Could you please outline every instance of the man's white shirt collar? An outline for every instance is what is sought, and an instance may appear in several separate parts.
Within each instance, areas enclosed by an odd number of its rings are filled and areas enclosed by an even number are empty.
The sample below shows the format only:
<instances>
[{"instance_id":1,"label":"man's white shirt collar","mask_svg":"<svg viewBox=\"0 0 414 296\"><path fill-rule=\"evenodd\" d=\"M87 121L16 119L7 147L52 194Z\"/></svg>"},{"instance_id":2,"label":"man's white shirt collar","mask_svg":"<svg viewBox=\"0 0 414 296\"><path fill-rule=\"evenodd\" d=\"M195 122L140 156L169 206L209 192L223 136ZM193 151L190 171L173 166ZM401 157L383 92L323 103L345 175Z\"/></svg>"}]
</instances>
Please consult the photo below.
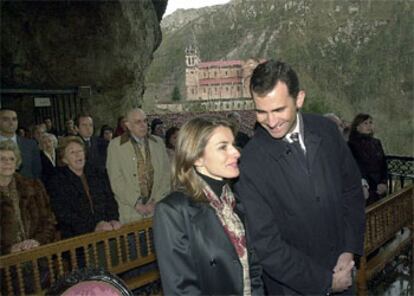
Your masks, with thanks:
<instances>
[{"instance_id":1,"label":"man's white shirt collar","mask_svg":"<svg viewBox=\"0 0 414 296\"><path fill-rule=\"evenodd\" d=\"M300 112L297 112L296 117L296 125L294 129L292 131L285 135L284 139L288 142L291 143L293 142L291 138L291 135L295 133L298 133L299 135L299 142L304 152L306 152L306 147L304 143L304 139L303 130L301 130L301 124L303 127L302 121L302 117L300 114Z\"/></svg>"}]
</instances>

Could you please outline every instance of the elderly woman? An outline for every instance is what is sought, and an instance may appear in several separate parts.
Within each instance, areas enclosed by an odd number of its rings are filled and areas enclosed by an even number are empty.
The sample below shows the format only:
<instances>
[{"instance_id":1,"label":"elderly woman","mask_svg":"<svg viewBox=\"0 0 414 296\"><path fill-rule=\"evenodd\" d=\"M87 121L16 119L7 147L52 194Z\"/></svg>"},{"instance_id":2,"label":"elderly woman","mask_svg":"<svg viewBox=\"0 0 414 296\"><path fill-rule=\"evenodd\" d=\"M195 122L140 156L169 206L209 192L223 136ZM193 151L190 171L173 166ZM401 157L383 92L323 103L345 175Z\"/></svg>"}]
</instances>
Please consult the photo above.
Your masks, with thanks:
<instances>
[{"instance_id":1,"label":"elderly woman","mask_svg":"<svg viewBox=\"0 0 414 296\"><path fill-rule=\"evenodd\" d=\"M51 204L57 218L62 238L68 238L90 232L119 229L121 225L117 218L119 217L117 204L113 196L106 173L103 172L91 166L85 166L85 147L83 142L79 137L73 136L62 138L58 150L58 156L63 166L56 168L56 173L48 182L48 191L51 197Z\"/></svg>"},{"instance_id":2,"label":"elderly woman","mask_svg":"<svg viewBox=\"0 0 414 296\"><path fill-rule=\"evenodd\" d=\"M21 163L21 155L16 145L10 141L4 141L0 143L0 193L1 213L0 211L1 230L0 239L1 243L0 250L0 255L27 250L53 241L55 237L55 226L56 222L49 203L49 198L41 182L37 180L28 179L15 172Z\"/></svg>"},{"instance_id":3,"label":"elderly woman","mask_svg":"<svg viewBox=\"0 0 414 296\"><path fill-rule=\"evenodd\" d=\"M239 175L238 161L240 154L234 144L234 136L229 121L216 117L197 117L186 123L180 130L177 141L175 158L173 164L173 177L175 190L157 204L154 220L154 239L164 295L263 295L261 276L261 269L257 264L254 253L248 248L248 241L244 226L244 217L241 207L237 204L227 181Z\"/></svg>"},{"instance_id":4,"label":"elderly woman","mask_svg":"<svg viewBox=\"0 0 414 296\"><path fill-rule=\"evenodd\" d=\"M45 185L53 174L54 175L56 164L56 150L58 141L55 135L50 133L46 133L41 136L39 145L40 149L40 159L41 157L42 172L41 179Z\"/></svg>"}]
</instances>

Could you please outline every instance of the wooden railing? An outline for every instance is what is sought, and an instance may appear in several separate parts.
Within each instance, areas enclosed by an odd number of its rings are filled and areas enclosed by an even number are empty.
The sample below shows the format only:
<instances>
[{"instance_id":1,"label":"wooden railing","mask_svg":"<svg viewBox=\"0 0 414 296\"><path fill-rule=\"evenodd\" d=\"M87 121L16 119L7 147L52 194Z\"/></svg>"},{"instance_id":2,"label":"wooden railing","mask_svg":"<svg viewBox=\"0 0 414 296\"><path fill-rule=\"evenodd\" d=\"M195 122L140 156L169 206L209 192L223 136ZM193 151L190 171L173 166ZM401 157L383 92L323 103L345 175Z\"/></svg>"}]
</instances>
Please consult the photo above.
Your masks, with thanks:
<instances>
[{"instance_id":1,"label":"wooden railing","mask_svg":"<svg viewBox=\"0 0 414 296\"><path fill-rule=\"evenodd\" d=\"M115 274L120 275L124 273L155 262L156 259L152 242L152 220L149 219L123 226L120 230L107 232L92 233L46 245L27 251L12 254L0 257L0 271L2 278L2 293L14 295L33 294L42 294L61 276L79 267L101 267ZM357 275L358 295L367 295L367 282L374 274L380 270L404 247L413 242L414 190L414 186L410 186L368 207L366 213L365 255L361 259L360 268ZM154 268L124 280L131 290L159 280L159 272ZM367 262L367 257L392 239L405 227L409 227L411 231L409 236L397 244L386 252L381 252Z\"/></svg>"},{"instance_id":2,"label":"wooden railing","mask_svg":"<svg viewBox=\"0 0 414 296\"><path fill-rule=\"evenodd\" d=\"M408 156L399 156L387 155L386 158L388 174L388 188L390 194L402 188L407 184L413 184L414 180L414 157Z\"/></svg>"},{"instance_id":3,"label":"wooden railing","mask_svg":"<svg viewBox=\"0 0 414 296\"><path fill-rule=\"evenodd\" d=\"M384 268L386 264L390 262L400 251L408 245L413 243L414 237L413 233L414 227L414 186L411 185L367 207L366 212L366 225L364 251L364 255L361 259L360 268L357 275L357 281L358 295L367 295L367 282L375 274ZM389 241L395 238L396 234L402 231L404 227L409 228L410 232L405 238L395 244L390 244ZM384 246L384 251L380 252L368 260L366 258Z\"/></svg>"},{"instance_id":4,"label":"wooden railing","mask_svg":"<svg viewBox=\"0 0 414 296\"><path fill-rule=\"evenodd\" d=\"M34 294L41 295L60 277L79 267L101 267L112 273L120 275L156 261L152 240L152 219L147 219L142 221L125 225L121 229L114 231L92 233L38 247L34 249L0 257L0 266L2 294L15 295ZM159 273L154 267L124 280L131 290L146 285L159 279Z\"/></svg>"}]
</instances>

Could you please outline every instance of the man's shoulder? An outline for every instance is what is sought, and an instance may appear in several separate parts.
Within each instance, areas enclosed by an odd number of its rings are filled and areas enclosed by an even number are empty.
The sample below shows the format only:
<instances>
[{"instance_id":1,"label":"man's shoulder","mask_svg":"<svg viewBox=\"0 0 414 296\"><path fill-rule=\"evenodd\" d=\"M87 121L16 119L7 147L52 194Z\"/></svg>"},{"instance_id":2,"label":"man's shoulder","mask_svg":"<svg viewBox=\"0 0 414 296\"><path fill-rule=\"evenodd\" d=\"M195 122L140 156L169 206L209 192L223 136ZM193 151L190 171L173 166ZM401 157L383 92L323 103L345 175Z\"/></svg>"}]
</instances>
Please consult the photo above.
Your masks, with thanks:
<instances>
[{"instance_id":1,"label":"man's shoulder","mask_svg":"<svg viewBox=\"0 0 414 296\"><path fill-rule=\"evenodd\" d=\"M21 152L24 154L39 154L39 159L40 157L40 155L39 151L38 146L35 140L22 137L18 136L17 139L17 143Z\"/></svg>"},{"instance_id":2,"label":"man's shoulder","mask_svg":"<svg viewBox=\"0 0 414 296\"><path fill-rule=\"evenodd\" d=\"M164 145L165 147L165 143L164 141L161 137L154 135L149 135L148 138L149 141L153 143L156 143L158 145Z\"/></svg>"},{"instance_id":3,"label":"man's shoulder","mask_svg":"<svg viewBox=\"0 0 414 296\"><path fill-rule=\"evenodd\" d=\"M116 137L111 140L108 145L110 147L114 147L121 146L121 144L125 144L126 142L125 138L122 134L121 136Z\"/></svg>"},{"instance_id":4,"label":"man's shoulder","mask_svg":"<svg viewBox=\"0 0 414 296\"><path fill-rule=\"evenodd\" d=\"M318 114L306 113L302 113L302 116L305 128L310 126L315 128L315 127L319 129L333 129L331 128L337 129L337 127L335 123L331 120L323 116Z\"/></svg>"},{"instance_id":5,"label":"man's shoulder","mask_svg":"<svg viewBox=\"0 0 414 296\"><path fill-rule=\"evenodd\" d=\"M19 145L30 146L35 146L37 145L36 141L32 139L28 139L24 137L17 136L17 142Z\"/></svg>"}]
</instances>

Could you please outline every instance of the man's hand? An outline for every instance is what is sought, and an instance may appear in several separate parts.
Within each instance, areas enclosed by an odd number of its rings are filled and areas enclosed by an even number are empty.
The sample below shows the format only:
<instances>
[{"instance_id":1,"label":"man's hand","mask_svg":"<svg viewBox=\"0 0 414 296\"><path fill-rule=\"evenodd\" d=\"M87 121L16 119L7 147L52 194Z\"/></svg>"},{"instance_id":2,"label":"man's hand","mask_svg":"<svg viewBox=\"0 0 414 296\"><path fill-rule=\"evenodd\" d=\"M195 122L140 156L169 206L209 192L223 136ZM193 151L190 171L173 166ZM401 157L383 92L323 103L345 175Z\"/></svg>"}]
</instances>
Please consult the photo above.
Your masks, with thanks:
<instances>
[{"instance_id":1,"label":"man's hand","mask_svg":"<svg viewBox=\"0 0 414 296\"><path fill-rule=\"evenodd\" d=\"M12 245L11 249L11 253L28 250L36 247L40 245L41 244L37 241L32 239L29 239L16 244Z\"/></svg>"},{"instance_id":2,"label":"man's hand","mask_svg":"<svg viewBox=\"0 0 414 296\"><path fill-rule=\"evenodd\" d=\"M342 292L348 289L352 284L352 270L356 262L352 261L349 264L345 265L342 269L338 269L338 271L334 272L333 276L332 285L332 291L335 293Z\"/></svg>"},{"instance_id":3,"label":"man's hand","mask_svg":"<svg viewBox=\"0 0 414 296\"><path fill-rule=\"evenodd\" d=\"M135 206L135 210L140 214L144 216L148 213L147 212L146 205L145 205L141 203L137 203Z\"/></svg>"},{"instance_id":4,"label":"man's hand","mask_svg":"<svg viewBox=\"0 0 414 296\"><path fill-rule=\"evenodd\" d=\"M152 215L154 212L155 206L155 202L152 200L150 201L146 204L147 209L147 213L148 215Z\"/></svg>"},{"instance_id":5,"label":"man's hand","mask_svg":"<svg viewBox=\"0 0 414 296\"><path fill-rule=\"evenodd\" d=\"M155 207L155 202L151 200L152 201L148 201L145 205L140 203L137 203L135 207L136 211L142 215L144 216L148 216L153 214Z\"/></svg>"},{"instance_id":6,"label":"man's hand","mask_svg":"<svg viewBox=\"0 0 414 296\"><path fill-rule=\"evenodd\" d=\"M353 260L354 259L354 255L353 254L348 252L343 252L338 258L336 265L333 270L335 273L342 270L348 266Z\"/></svg>"},{"instance_id":7,"label":"man's hand","mask_svg":"<svg viewBox=\"0 0 414 296\"><path fill-rule=\"evenodd\" d=\"M95 228L95 232L105 231L109 231L113 230L113 229L112 225L108 222L104 221L100 221L96 226Z\"/></svg>"},{"instance_id":8,"label":"man's hand","mask_svg":"<svg viewBox=\"0 0 414 296\"><path fill-rule=\"evenodd\" d=\"M381 183L377 185L377 191L376 191L378 195L385 195L387 191L387 185L382 183Z\"/></svg>"}]
</instances>

